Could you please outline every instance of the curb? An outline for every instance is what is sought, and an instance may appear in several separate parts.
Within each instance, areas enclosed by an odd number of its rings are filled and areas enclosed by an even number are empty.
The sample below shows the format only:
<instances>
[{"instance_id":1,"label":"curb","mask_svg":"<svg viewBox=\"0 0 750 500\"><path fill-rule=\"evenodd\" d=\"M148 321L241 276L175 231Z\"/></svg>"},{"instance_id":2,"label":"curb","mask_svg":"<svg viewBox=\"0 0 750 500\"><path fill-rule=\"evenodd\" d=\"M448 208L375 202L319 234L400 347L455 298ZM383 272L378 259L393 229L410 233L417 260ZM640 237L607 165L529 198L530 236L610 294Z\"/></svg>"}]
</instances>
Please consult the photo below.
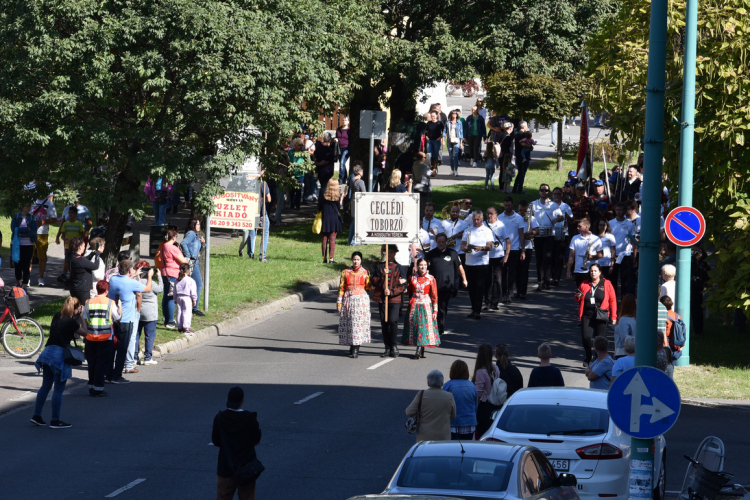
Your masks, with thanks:
<instances>
[{"instance_id":1,"label":"curb","mask_svg":"<svg viewBox=\"0 0 750 500\"><path fill-rule=\"evenodd\" d=\"M713 408L717 408L740 411L750 411L750 405L746 404L734 404L731 400L721 401L704 400L692 398L682 398L680 403L685 404Z\"/></svg>"},{"instance_id":2,"label":"curb","mask_svg":"<svg viewBox=\"0 0 750 500\"><path fill-rule=\"evenodd\" d=\"M299 292L244 313L238 316L207 327L197 331L193 337L183 337L153 347L153 357L160 358L165 355L182 351L205 342L211 339L222 335L226 335L245 326L249 323L265 318L299 303L309 300L333 289L337 289L339 285L339 278L335 278L322 283L306 288Z\"/></svg>"}]
</instances>

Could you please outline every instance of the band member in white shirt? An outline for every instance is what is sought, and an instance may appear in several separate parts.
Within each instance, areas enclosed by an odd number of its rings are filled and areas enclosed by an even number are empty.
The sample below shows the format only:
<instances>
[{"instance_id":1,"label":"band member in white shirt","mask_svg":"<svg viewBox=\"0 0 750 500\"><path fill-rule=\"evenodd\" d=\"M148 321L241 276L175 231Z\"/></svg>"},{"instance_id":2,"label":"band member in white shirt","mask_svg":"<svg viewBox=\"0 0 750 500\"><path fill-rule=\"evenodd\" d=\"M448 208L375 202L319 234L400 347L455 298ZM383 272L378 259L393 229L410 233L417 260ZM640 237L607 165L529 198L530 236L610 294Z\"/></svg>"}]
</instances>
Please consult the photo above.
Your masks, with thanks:
<instances>
[{"instance_id":1,"label":"band member in white shirt","mask_svg":"<svg viewBox=\"0 0 750 500\"><path fill-rule=\"evenodd\" d=\"M491 230L483 224L483 212L475 211L472 217L473 223L472 227L466 229L462 240L461 249L467 253L465 271L468 283L468 288L472 309L468 317L476 319L480 319L482 305L485 289L488 285L489 273L489 253L493 248L494 237Z\"/></svg>"},{"instance_id":2,"label":"band member in white shirt","mask_svg":"<svg viewBox=\"0 0 750 500\"><path fill-rule=\"evenodd\" d=\"M489 252L490 269L491 273L490 284L485 294L485 302L490 310L499 310L499 303L502 297L502 270L508 259L511 245L511 241L504 224L498 220L498 211L496 207L492 206L487 209L487 216L488 220L485 224L489 227L493 234L494 239L493 244L493 250Z\"/></svg>"},{"instance_id":3,"label":"band member in white shirt","mask_svg":"<svg viewBox=\"0 0 750 500\"><path fill-rule=\"evenodd\" d=\"M558 286L565 266L566 256L568 246L569 224L574 224L574 215L569 205L562 201L563 195L563 190L558 187L553 189L552 196L554 202L557 203L564 217L564 221L555 224L552 264L552 286Z\"/></svg>"},{"instance_id":4,"label":"band member in white shirt","mask_svg":"<svg viewBox=\"0 0 750 500\"><path fill-rule=\"evenodd\" d=\"M617 257L616 250L616 240L614 236L611 232L611 228L608 221L604 219L599 219L597 222L597 229L596 233L599 237L601 241L603 256L598 262L601 271L602 277L609 279L611 275L610 273Z\"/></svg>"},{"instance_id":5,"label":"band member in white shirt","mask_svg":"<svg viewBox=\"0 0 750 500\"><path fill-rule=\"evenodd\" d=\"M454 238L455 240L454 244L448 247L456 251L462 263L465 263L465 253L461 249L461 242L465 228L470 227L471 221L462 220L460 217L460 207L456 205L451 208L450 213L450 218L442 222L442 232L445 233L448 238Z\"/></svg>"},{"instance_id":6,"label":"band member in white shirt","mask_svg":"<svg viewBox=\"0 0 750 500\"><path fill-rule=\"evenodd\" d=\"M535 217L531 217L531 213L528 213L529 205L525 199L519 202L519 208L518 213L524 221L524 233L525 247L523 251L524 259L520 260L516 269L516 288L517 292L516 297L522 300L526 299L529 275L529 270L534 247L534 241L539 231L539 225Z\"/></svg>"},{"instance_id":7,"label":"band member in white shirt","mask_svg":"<svg viewBox=\"0 0 750 500\"><path fill-rule=\"evenodd\" d=\"M473 202L472 198L464 198L461 204L460 215L461 220L467 220L468 224L471 225L472 210Z\"/></svg>"},{"instance_id":8,"label":"band member in white shirt","mask_svg":"<svg viewBox=\"0 0 750 500\"><path fill-rule=\"evenodd\" d=\"M559 208L558 204L550 199L551 190L548 184L541 184L539 190L540 198L531 204L532 212L538 224L538 234L534 239L534 248L536 255L537 272L538 282L538 291L550 290L551 286L551 281L552 259L554 243L554 225L564 221L564 217Z\"/></svg>"},{"instance_id":9,"label":"band member in white shirt","mask_svg":"<svg viewBox=\"0 0 750 500\"><path fill-rule=\"evenodd\" d=\"M577 287L587 278L590 265L599 259L603 257L600 238L590 232L590 221L587 219L582 219L578 224L577 228L579 234L573 237L569 249L570 251L567 266L567 279L572 279L574 274Z\"/></svg>"},{"instance_id":10,"label":"band member in white shirt","mask_svg":"<svg viewBox=\"0 0 750 500\"><path fill-rule=\"evenodd\" d=\"M615 239L616 251L617 256L610 269L608 276L605 276L612 284L616 292L617 300L620 301L622 296L626 294L635 292L635 275L633 265L633 247L629 236L636 236L636 228L634 224L625 217L625 204L621 202L615 205L615 209L616 217L609 221L611 232ZM618 277L621 284L621 289L618 285Z\"/></svg>"},{"instance_id":11,"label":"band member in white shirt","mask_svg":"<svg viewBox=\"0 0 750 500\"><path fill-rule=\"evenodd\" d=\"M421 227L429 234L430 240L430 247L425 246L425 250L430 251L428 250L436 248L435 238L438 233L442 232L442 225L440 220L434 218L435 206L431 201L425 204L424 215L421 221Z\"/></svg>"},{"instance_id":12,"label":"band member in white shirt","mask_svg":"<svg viewBox=\"0 0 750 500\"><path fill-rule=\"evenodd\" d=\"M504 212L498 216L498 220L504 224L509 238L511 242L510 251L507 253L508 257L502 269L502 303L510 303L511 299L510 295L513 289L516 279L516 269L519 263L525 259L525 254L522 250L525 246L525 238L524 234L526 226L523 218L514 211L513 203L513 198L506 197L504 203Z\"/></svg>"}]
</instances>

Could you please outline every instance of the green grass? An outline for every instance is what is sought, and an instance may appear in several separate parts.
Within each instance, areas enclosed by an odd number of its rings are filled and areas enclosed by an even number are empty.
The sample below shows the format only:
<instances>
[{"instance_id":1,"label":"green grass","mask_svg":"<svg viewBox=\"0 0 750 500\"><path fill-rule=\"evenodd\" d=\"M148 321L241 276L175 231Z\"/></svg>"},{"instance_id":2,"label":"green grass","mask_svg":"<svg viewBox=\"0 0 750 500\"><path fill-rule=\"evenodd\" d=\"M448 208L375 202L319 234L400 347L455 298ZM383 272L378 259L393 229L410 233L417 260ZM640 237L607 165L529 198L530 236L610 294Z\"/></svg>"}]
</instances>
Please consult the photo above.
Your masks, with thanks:
<instances>
[{"instance_id":1,"label":"green grass","mask_svg":"<svg viewBox=\"0 0 750 500\"><path fill-rule=\"evenodd\" d=\"M732 399L741 400L750 400L750 358L746 355L750 349L750 336L737 334L734 326L722 324L721 318L717 315L712 315L706 322L703 336L692 336L690 345L691 367L676 367L674 377L683 397Z\"/></svg>"}]
</instances>

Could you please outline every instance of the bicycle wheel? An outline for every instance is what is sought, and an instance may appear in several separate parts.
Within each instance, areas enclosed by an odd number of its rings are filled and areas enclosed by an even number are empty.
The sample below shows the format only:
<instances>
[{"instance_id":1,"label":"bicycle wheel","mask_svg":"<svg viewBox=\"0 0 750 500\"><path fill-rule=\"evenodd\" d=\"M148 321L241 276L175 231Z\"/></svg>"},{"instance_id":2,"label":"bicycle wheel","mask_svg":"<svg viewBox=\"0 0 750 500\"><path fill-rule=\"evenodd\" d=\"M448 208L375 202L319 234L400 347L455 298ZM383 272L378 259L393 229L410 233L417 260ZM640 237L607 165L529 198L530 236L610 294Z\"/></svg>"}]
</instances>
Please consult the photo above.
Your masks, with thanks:
<instances>
[{"instance_id":1,"label":"bicycle wheel","mask_svg":"<svg viewBox=\"0 0 750 500\"><path fill-rule=\"evenodd\" d=\"M2 344L5 349L11 356L22 359L29 358L35 354L42 348L44 341L44 333L40 324L34 319L27 317L16 318L17 331L12 322L8 321L4 323L0 336L2 340Z\"/></svg>"}]
</instances>

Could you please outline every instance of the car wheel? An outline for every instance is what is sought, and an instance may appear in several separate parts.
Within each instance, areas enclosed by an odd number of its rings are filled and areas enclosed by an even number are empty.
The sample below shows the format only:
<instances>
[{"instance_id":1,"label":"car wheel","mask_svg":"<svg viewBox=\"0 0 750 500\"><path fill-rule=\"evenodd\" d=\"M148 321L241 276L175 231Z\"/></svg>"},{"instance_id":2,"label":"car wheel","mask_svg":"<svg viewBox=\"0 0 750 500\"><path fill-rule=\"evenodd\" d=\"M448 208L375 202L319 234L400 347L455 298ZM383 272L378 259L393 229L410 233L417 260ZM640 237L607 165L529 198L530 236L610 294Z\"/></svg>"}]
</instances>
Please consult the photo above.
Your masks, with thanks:
<instances>
[{"instance_id":1,"label":"car wheel","mask_svg":"<svg viewBox=\"0 0 750 500\"><path fill-rule=\"evenodd\" d=\"M653 500L665 500L666 492L666 449L663 450L661 465L658 477L658 481L656 487L653 491Z\"/></svg>"}]
</instances>

